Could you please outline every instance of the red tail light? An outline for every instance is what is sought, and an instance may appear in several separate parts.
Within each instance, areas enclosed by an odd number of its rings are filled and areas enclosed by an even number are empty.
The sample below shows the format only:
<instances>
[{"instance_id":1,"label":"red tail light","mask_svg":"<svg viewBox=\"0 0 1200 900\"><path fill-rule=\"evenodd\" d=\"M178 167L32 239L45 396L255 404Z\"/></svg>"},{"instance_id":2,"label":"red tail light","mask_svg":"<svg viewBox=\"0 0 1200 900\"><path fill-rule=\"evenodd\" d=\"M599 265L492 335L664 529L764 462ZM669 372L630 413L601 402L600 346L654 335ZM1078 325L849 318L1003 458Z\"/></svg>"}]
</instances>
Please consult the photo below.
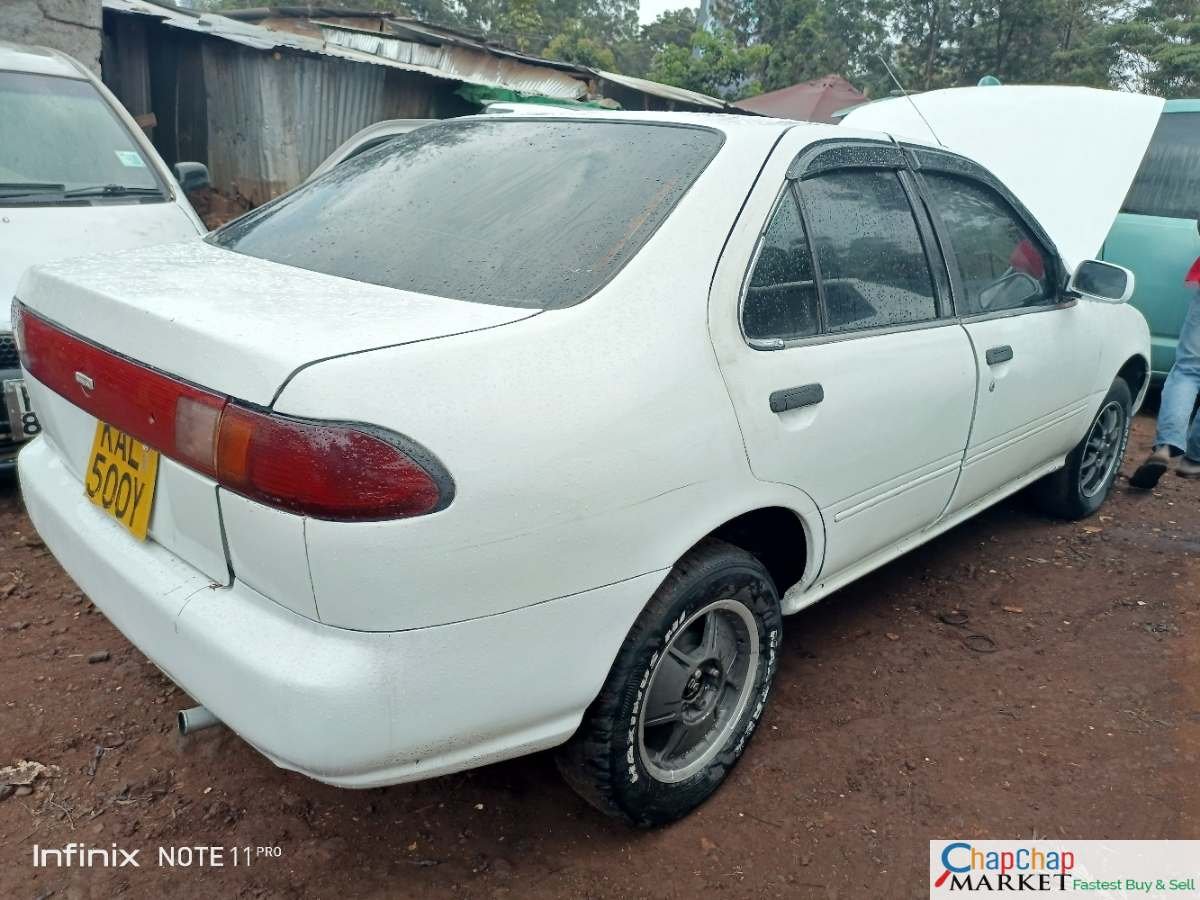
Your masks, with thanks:
<instances>
[{"instance_id":1,"label":"red tail light","mask_svg":"<svg viewBox=\"0 0 1200 900\"><path fill-rule=\"evenodd\" d=\"M14 302L14 330L24 368L39 381L80 408L160 451L163 455L209 477L223 487L264 504L311 517L339 521L371 521L417 516L444 508L453 497L453 481L432 454L402 436L364 424L302 420L282 416L194 386L120 356L62 330Z\"/></svg>"}]
</instances>

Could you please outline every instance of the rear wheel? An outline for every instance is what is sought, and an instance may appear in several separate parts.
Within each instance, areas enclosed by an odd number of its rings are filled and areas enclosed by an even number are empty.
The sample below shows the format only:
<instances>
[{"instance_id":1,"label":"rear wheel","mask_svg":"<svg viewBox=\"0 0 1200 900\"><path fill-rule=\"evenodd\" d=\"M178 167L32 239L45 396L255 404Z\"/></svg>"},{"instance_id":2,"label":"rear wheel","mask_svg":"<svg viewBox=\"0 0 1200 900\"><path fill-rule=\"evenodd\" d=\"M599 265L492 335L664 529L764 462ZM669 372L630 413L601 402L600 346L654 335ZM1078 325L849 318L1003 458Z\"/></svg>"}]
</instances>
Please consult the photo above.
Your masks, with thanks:
<instances>
[{"instance_id":1,"label":"rear wheel","mask_svg":"<svg viewBox=\"0 0 1200 900\"><path fill-rule=\"evenodd\" d=\"M603 812L643 827L663 824L684 816L710 796L738 760L762 713L774 675L782 624L775 584L760 562L745 551L715 539L698 545L675 566L633 626L600 693L588 711L578 732L558 754L559 769L579 794Z\"/></svg>"},{"instance_id":2,"label":"rear wheel","mask_svg":"<svg viewBox=\"0 0 1200 900\"><path fill-rule=\"evenodd\" d=\"M1048 513L1057 517L1073 520L1089 517L1099 509L1110 494L1127 447L1131 424L1132 397L1128 384L1119 377L1111 387L1085 437L1069 455L1064 468L1044 478L1034 486L1033 495L1039 506Z\"/></svg>"}]
</instances>

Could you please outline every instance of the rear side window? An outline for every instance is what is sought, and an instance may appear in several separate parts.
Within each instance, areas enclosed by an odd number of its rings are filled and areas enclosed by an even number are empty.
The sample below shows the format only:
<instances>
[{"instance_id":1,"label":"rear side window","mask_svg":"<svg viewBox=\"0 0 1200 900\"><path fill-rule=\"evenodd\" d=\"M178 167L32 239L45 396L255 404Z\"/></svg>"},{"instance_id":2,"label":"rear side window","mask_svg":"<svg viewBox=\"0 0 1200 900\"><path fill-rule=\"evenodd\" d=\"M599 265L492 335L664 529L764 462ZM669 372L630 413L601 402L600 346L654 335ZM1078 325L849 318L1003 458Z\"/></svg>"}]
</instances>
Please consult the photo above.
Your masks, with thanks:
<instances>
[{"instance_id":1,"label":"rear side window","mask_svg":"<svg viewBox=\"0 0 1200 900\"><path fill-rule=\"evenodd\" d=\"M810 252L791 186L784 191L763 237L758 257L752 272L743 307L743 324L745 335L753 339L795 339L817 335L819 328L819 305Z\"/></svg>"},{"instance_id":2,"label":"rear side window","mask_svg":"<svg viewBox=\"0 0 1200 900\"><path fill-rule=\"evenodd\" d=\"M824 293L828 331L835 332L906 324L936 319L937 309L931 274L908 198L894 171L854 170L833 173L802 182L800 189L808 220Z\"/></svg>"},{"instance_id":3,"label":"rear side window","mask_svg":"<svg viewBox=\"0 0 1200 900\"><path fill-rule=\"evenodd\" d=\"M454 122L420 128L347 160L323 175L215 232L208 240L236 252L349 279L439 296L495 305L542 309L569 306L590 296L628 262L719 150L723 138L717 131L696 127L619 122L497 119Z\"/></svg>"},{"instance_id":4,"label":"rear side window","mask_svg":"<svg viewBox=\"0 0 1200 900\"><path fill-rule=\"evenodd\" d=\"M968 315L1018 309L1054 301L1050 255L1011 206L989 188L975 182L948 175L928 173L923 176L929 188L930 201L946 229L957 261L967 307L959 312Z\"/></svg>"},{"instance_id":5,"label":"rear side window","mask_svg":"<svg viewBox=\"0 0 1200 900\"><path fill-rule=\"evenodd\" d=\"M1191 219L1200 218L1200 112L1164 113L1160 119L1144 158L1123 205L1122 212L1154 216Z\"/></svg>"}]
</instances>

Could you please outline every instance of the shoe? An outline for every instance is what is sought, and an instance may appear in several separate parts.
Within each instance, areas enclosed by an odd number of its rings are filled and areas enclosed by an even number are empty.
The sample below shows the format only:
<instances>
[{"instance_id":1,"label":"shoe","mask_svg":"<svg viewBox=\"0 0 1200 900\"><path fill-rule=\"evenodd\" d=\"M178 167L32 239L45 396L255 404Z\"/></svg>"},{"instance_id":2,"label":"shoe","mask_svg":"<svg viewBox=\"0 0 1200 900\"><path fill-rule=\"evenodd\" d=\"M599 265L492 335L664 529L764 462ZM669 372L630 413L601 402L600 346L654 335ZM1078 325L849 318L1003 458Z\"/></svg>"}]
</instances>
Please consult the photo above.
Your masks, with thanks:
<instances>
[{"instance_id":1,"label":"shoe","mask_svg":"<svg viewBox=\"0 0 1200 900\"><path fill-rule=\"evenodd\" d=\"M1180 462L1176 470L1177 475L1186 478L1200 478L1200 462L1186 455Z\"/></svg>"},{"instance_id":2,"label":"shoe","mask_svg":"<svg viewBox=\"0 0 1200 900\"><path fill-rule=\"evenodd\" d=\"M1170 448L1166 445L1162 445L1155 448L1143 464L1138 468L1130 479L1130 486L1143 490L1150 490L1155 487L1169 466L1171 461Z\"/></svg>"}]
</instances>

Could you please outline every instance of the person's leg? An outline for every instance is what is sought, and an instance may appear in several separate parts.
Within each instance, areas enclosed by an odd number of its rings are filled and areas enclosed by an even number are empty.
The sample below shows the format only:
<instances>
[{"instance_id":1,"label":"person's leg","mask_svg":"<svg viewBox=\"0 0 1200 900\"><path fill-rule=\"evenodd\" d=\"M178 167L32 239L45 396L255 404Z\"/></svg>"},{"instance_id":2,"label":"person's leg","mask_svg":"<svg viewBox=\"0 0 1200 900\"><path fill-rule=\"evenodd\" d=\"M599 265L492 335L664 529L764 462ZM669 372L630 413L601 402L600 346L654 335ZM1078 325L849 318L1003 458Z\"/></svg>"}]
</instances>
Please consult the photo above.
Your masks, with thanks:
<instances>
[{"instance_id":1,"label":"person's leg","mask_svg":"<svg viewBox=\"0 0 1200 900\"><path fill-rule=\"evenodd\" d=\"M1189 366L1182 365L1178 360L1169 373L1162 390L1155 443L1155 447L1168 446L1178 453L1188 449L1188 433L1197 397L1200 392L1200 371L1193 372Z\"/></svg>"},{"instance_id":2,"label":"person's leg","mask_svg":"<svg viewBox=\"0 0 1200 900\"><path fill-rule=\"evenodd\" d=\"M1197 397L1200 392L1200 299L1192 299L1182 328L1175 361L1162 390L1154 450L1129 480L1131 485L1143 489L1152 489L1170 465L1172 458L1187 453L1200 452L1200 432L1192 427L1192 443L1197 446L1189 446L1189 430ZM1190 476L1192 467L1186 464L1184 474ZM1194 460L1200 461L1200 457L1192 456Z\"/></svg>"},{"instance_id":3,"label":"person's leg","mask_svg":"<svg viewBox=\"0 0 1200 900\"><path fill-rule=\"evenodd\" d=\"M1200 412L1193 419L1188 435L1187 442L1186 455L1177 468L1177 475L1188 478L1200 478ZM1195 382L1200 386L1200 375Z\"/></svg>"}]
</instances>

